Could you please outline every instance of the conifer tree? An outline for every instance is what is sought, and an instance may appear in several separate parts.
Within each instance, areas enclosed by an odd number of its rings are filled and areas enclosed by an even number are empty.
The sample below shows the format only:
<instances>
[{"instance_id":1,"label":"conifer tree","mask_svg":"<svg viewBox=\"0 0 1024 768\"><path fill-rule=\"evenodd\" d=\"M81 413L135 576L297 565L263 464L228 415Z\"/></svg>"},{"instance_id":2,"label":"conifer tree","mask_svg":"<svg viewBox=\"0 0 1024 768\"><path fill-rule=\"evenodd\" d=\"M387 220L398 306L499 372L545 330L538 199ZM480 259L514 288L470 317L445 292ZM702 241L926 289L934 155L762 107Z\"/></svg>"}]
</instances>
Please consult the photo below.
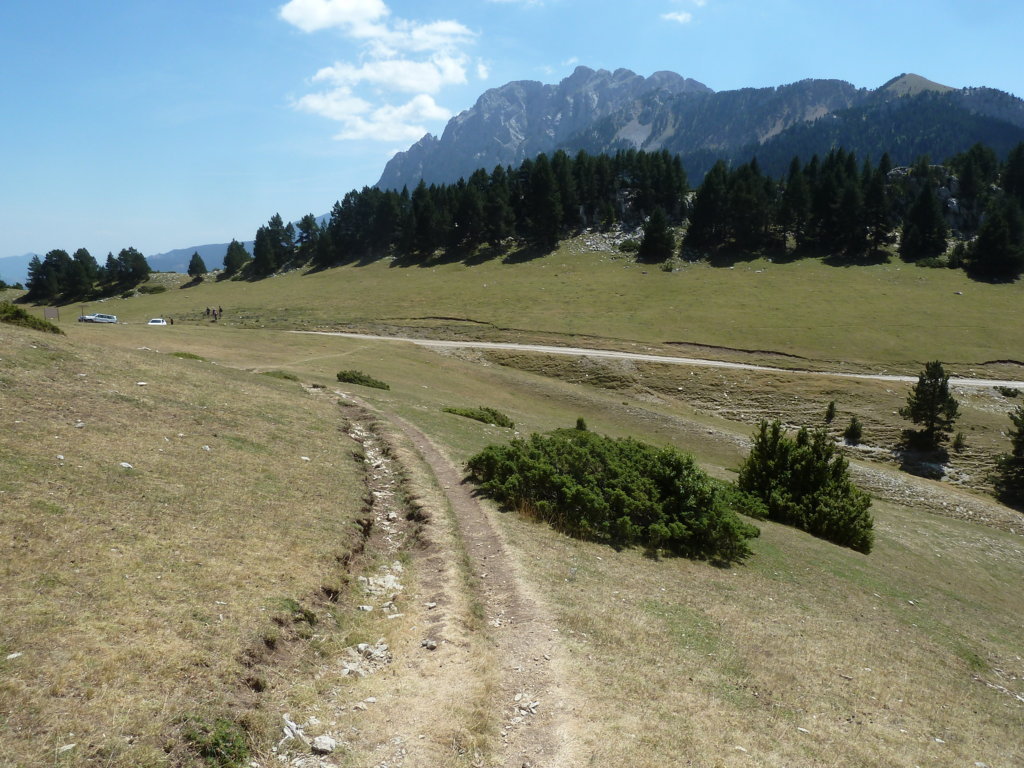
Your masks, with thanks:
<instances>
[{"instance_id":1,"label":"conifer tree","mask_svg":"<svg viewBox=\"0 0 1024 768\"><path fill-rule=\"evenodd\" d=\"M230 276L238 273L251 258L249 254L241 243L234 239L228 246L224 257L223 264L226 276Z\"/></svg>"},{"instance_id":2,"label":"conifer tree","mask_svg":"<svg viewBox=\"0 0 1024 768\"><path fill-rule=\"evenodd\" d=\"M999 498L1006 503L1018 507L1024 505L1024 406L1019 406L1009 414L1013 426L1009 433L1011 444L1011 453L1000 456L998 462L995 480L996 491Z\"/></svg>"},{"instance_id":3,"label":"conifer tree","mask_svg":"<svg viewBox=\"0 0 1024 768\"><path fill-rule=\"evenodd\" d=\"M988 208L977 237L970 247L967 269L971 277L1000 281L1014 281L1024 272L1024 215L1016 201L1008 196L993 201Z\"/></svg>"},{"instance_id":4,"label":"conifer tree","mask_svg":"<svg viewBox=\"0 0 1024 768\"><path fill-rule=\"evenodd\" d=\"M920 192L909 210L903 228L899 254L904 260L913 262L925 258L933 258L942 254L946 249L948 232L940 205L931 181L925 181L921 186Z\"/></svg>"},{"instance_id":5,"label":"conifer tree","mask_svg":"<svg viewBox=\"0 0 1024 768\"><path fill-rule=\"evenodd\" d=\"M663 262L673 255L675 247L675 239L668 225L667 217L660 206L655 208L644 227L644 231L637 255L639 260L647 262Z\"/></svg>"},{"instance_id":6,"label":"conifer tree","mask_svg":"<svg viewBox=\"0 0 1024 768\"><path fill-rule=\"evenodd\" d=\"M925 449L935 450L947 439L959 414L959 403L949 391L949 378L939 360L927 363L908 397L907 405L900 410L900 416L924 427L915 434L915 440Z\"/></svg>"},{"instance_id":7,"label":"conifer tree","mask_svg":"<svg viewBox=\"0 0 1024 768\"><path fill-rule=\"evenodd\" d=\"M187 271L188 275L194 279L198 279L205 275L208 271L204 261L197 251L192 254Z\"/></svg>"}]
</instances>

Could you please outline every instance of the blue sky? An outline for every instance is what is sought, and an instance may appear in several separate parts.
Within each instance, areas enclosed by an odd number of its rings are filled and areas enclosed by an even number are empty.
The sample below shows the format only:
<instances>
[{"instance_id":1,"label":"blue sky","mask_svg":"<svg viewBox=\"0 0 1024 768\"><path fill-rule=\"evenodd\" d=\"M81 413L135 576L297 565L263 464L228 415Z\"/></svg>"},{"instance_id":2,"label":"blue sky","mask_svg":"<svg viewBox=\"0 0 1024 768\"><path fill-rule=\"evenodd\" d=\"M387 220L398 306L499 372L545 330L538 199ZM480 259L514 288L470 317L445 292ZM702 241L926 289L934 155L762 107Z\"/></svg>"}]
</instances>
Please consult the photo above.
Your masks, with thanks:
<instances>
[{"instance_id":1,"label":"blue sky","mask_svg":"<svg viewBox=\"0 0 1024 768\"><path fill-rule=\"evenodd\" d=\"M426 132L440 133L448 118L471 106L484 90L521 78L557 83L579 64L606 69L627 68L644 75L670 69L719 90L778 85L809 77L838 78L872 89L901 72L913 72L952 86L986 85L1024 96L1024 58L1019 54L1024 6L1019 0L637 0L625 3L578 0L466 0L447 2L385 0L4 0L0 6L0 178L0 256L86 247L99 259L130 245L148 254L199 244L249 239L275 211L293 221L306 213L323 214L348 190L375 183L392 152L406 148Z\"/></svg>"}]
</instances>

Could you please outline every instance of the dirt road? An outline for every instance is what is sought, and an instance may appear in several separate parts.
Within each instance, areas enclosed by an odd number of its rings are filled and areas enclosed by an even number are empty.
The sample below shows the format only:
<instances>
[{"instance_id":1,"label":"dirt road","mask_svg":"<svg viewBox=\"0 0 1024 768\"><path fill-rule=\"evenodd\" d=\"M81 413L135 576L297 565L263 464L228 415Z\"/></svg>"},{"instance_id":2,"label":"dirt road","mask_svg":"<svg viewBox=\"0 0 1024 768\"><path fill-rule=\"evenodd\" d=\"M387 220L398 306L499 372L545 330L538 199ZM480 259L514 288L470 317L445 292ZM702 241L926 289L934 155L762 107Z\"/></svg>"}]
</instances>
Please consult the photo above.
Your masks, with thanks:
<instances>
[{"instance_id":1,"label":"dirt road","mask_svg":"<svg viewBox=\"0 0 1024 768\"><path fill-rule=\"evenodd\" d=\"M668 364L779 373L796 376L809 375L853 379L862 379L889 382L916 383L917 376L878 374L862 374L803 369L788 369L744 363L709 359L658 355L588 348L514 343L441 340L339 332L303 331L290 331L296 333L305 333L377 341L403 342L431 348L466 348L534 352L545 354L617 359ZM954 386L985 388L1000 386L1005 387L1024 388L1024 381L951 377L950 384Z\"/></svg>"}]
</instances>

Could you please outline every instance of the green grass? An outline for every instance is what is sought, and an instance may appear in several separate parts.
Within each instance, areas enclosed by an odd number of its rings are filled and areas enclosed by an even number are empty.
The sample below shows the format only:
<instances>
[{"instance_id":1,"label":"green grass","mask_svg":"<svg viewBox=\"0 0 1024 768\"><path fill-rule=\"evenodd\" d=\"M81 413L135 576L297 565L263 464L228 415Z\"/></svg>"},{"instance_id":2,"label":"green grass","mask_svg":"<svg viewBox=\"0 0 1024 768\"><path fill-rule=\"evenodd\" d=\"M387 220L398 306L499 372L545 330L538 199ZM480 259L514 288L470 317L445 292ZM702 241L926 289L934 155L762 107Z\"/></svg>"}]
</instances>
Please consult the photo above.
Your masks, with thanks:
<instances>
[{"instance_id":1,"label":"green grass","mask_svg":"<svg viewBox=\"0 0 1024 768\"><path fill-rule=\"evenodd\" d=\"M128 323L140 323L155 315L175 317L174 331L184 325L214 326L204 316L205 306L223 306L226 314L217 326L316 329L351 325L366 329L398 327L491 338L594 339L605 345L685 343L798 355L820 361L915 371L922 360L941 359L957 369L991 360L1017 358L1024 345L1024 325L991 319L1014 317L1024 293L1024 283L995 285L970 281L961 271L922 269L899 262L865 267L831 267L814 258L780 265L759 259L724 268L691 263L670 274L611 253L574 253L570 245L565 246L547 257L512 266L492 260L472 267L457 263L425 267L394 267L384 260L364 267L341 267L306 276L298 271L259 282L208 281L195 288L128 300L111 299L104 306Z\"/></svg>"}]
</instances>

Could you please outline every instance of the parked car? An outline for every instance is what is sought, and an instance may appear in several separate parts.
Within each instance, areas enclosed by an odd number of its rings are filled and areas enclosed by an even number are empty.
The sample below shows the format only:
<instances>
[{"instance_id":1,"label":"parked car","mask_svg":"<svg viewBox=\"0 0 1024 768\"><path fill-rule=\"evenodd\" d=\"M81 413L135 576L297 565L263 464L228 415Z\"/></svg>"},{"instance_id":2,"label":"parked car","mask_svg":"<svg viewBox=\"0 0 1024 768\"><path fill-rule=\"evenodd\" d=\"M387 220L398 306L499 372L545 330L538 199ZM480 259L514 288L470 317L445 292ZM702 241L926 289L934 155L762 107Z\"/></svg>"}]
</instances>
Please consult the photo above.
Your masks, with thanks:
<instances>
[{"instance_id":1,"label":"parked car","mask_svg":"<svg viewBox=\"0 0 1024 768\"><path fill-rule=\"evenodd\" d=\"M98 313L94 314L80 316L77 321L81 322L106 323L117 323L118 321L117 316L109 314Z\"/></svg>"},{"instance_id":2,"label":"parked car","mask_svg":"<svg viewBox=\"0 0 1024 768\"><path fill-rule=\"evenodd\" d=\"M149 320L147 324L151 326L164 326L168 325L167 321L162 318L154 318Z\"/></svg>"}]
</instances>

